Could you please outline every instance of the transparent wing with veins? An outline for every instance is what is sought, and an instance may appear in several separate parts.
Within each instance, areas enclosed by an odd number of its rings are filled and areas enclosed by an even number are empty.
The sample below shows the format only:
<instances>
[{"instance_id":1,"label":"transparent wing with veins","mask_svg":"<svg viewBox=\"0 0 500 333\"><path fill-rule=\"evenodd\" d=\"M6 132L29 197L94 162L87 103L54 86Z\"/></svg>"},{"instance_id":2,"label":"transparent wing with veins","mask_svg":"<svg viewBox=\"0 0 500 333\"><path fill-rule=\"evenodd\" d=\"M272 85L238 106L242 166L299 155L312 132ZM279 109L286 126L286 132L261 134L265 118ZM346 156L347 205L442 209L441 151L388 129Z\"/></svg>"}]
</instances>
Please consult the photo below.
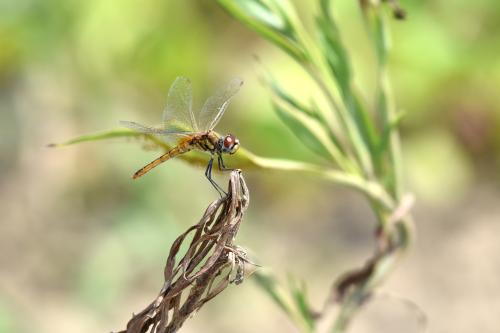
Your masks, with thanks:
<instances>
[{"instance_id":1,"label":"transparent wing with veins","mask_svg":"<svg viewBox=\"0 0 500 333\"><path fill-rule=\"evenodd\" d=\"M197 117L198 123L198 127L201 131L205 131L212 130L217 124L221 118L229 104L231 99L239 90L243 82L240 78L235 78L230 81L225 87L219 90L212 96L208 98L202 108Z\"/></svg>"},{"instance_id":2,"label":"transparent wing with veins","mask_svg":"<svg viewBox=\"0 0 500 333\"><path fill-rule=\"evenodd\" d=\"M192 89L190 80L185 77L177 77L169 90L167 100L167 104L163 114L163 125L166 132L174 132L178 131L183 132L199 132L198 126L192 108Z\"/></svg>"},{"instance_id":3,"label":"transparent wing with veins","mask_svg":"<svg viewBox=\"0 0 500 333\"><path fill-rule=\"evenodd\" d=\"M232 97L238 92L243 82L240 78L233 79L223 88L219 90L212 96L207 99L201 110L196 117L192 109L192 92L191 83L189 79L185 77L178 77L174 82L169 90L166 107L163 114L163 121L161 127L146 126L135 122L127 121L121 121L120 124L128 128L147 134L163 136L167 139L177 139L213 129L217 124L228 106Z\"/></svg>"},{"instance_id":4,"label":"transparent wing with veins","mask_svg":"<svg viewBox=\"0 0 500 333\"><path fill-rule=\"evenodd\" d=\"M146 126L135 122L125 121L121 121L120 124L126 127L143 133L176 138L177 137L188 136L193 134L199 132L198 127L192 108L192 92L191 83L189 79L185 77L178 77L170 87L167 98L167 104L163 114L162 125L161 127Z\"/></svg>"},{"instance_id":5,"label":"transparent wing with veins","mask_svg":"<svg viewBox=\"0 0 500 333\"><path fill-rule=\"evenodd\" d=\"M182 131L179 129L174 130L173 128L169 129L165 129L160 127L156 127L143 125L135 122L129 121L120 121L120 124L123 126L145 134L150 134L160 136L189 136L195 133L194 132Z\"/></svg>"}]
</instances>

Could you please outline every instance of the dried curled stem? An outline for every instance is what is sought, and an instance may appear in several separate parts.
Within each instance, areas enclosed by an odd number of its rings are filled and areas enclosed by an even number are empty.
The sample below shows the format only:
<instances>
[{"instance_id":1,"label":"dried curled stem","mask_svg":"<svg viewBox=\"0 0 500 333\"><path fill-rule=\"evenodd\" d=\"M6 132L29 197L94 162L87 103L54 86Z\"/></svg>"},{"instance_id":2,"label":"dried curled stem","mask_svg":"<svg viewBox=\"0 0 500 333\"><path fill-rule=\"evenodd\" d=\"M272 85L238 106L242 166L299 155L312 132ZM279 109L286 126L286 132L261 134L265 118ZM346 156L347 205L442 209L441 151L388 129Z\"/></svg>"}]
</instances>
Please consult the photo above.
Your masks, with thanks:
<instances>
[{"instance_id":1,"label":"dried curled stem","mask_svg":"<svg viewBox=\"0 0 500 333\"><path fill-rule=\"evenodd\" d=\"M315 318L318 324L318 332L345 332L354 314L358 310L376 293L376 289L405 251L409 244L412 233L413 223L409 213L414 201L413 195L407 194L402 199L399 205L389 214L385 216L382 224L378 226L375 233L376 241L376 248L371 257L367 259L363 266L349 270L343 274L334 282L330 293L321 312L317 313ZM425 320L420 320L422 311L416 312L421 327L425 330Z\"/></svg>"},{"instance_id":2,"label":"dried curled stem","mask_svg":"<svg viewBox=\"0 0 500 333\"><path fill-rule=\"evenodd\" d=\"M240 170L234 170L231 174L229 184L229 192L226 196L215 201L209 205L200 221L189 228L175 240L171 247L164 271L164 284L155 300L128 322L127 329L118 333L165 333L176 332L182 325L188 317L221 292L231 283L240 284L243 280L245 263L249 263L244 250L233 243L243 217L249 203L249 192ZM176 257L182 244L189 234L193 234L189 247L180 261L176 265Z\"/></svg>"}]
</instances>

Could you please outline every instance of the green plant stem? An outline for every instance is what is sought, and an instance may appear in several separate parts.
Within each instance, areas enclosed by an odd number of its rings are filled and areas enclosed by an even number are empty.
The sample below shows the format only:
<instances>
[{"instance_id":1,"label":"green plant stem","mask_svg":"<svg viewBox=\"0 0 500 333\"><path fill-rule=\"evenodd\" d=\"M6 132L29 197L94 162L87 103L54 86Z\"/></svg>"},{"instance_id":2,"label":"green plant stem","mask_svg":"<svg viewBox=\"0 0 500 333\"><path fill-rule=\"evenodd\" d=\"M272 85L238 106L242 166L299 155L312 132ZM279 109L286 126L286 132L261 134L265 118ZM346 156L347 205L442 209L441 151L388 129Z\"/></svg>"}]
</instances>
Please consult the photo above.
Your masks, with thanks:
<instances>
[{"instance_id":1,"label":"green plant stem","mask_svg":"<svg viewBox=\"0 0 500 333\"><path fill-rule=\"evenodd\" d=\"M317 84L320 89L327 100L331 108L337 115L337 117L344 131L349 138L356 157L361 166L364 171L365 176L371 176L373 172L373 169L368 150L364 144L358 129L354 125L351 118L347 115L346 110L337 103L331 93L329 88L321 76L318 69L311 65L303 66L306 71Z\"/></svg>"},{"instance_id":2,"label":"green plant stem","mask_svg":"<svg viewBox=\"0 0 500 333\"><path fill-rule=\"evenodd\" d=\"M392 187L392 191L394 196L399 199L402 195L403 181L401 145L399 131L395 130L390 130L389 139L389 158L393 173L394 183ZM396 109L393 102L392 91L388 78L387 69L385 65L381 70L380 79L381 83L380 84L386 97L387 105L387 124L391 124L397 117Z\"/></svg>"},{"instance_id":3,"label":"green plant stem","mask_svg":"<svg viewBox=\"0 0 500 333\"><path fill-rule=\"evenodd\" d=\"M337 184L344 185L353 188L366 195L371 200L378 202L384 209L389 210L394 209L395 203L392 199L380 184L365 179L360 176L354 174L327 168L308 163L288 160L283 160L272 158L264 158L253 155L251 158L254 163L258 166L267 169L273 169L287 171L295 171L311 173L322 177Z\"/></svg>"},{"instance_id":4,"label":"green plant stem","mask_svg":"<svg viewBox=\"0 0 500 333\"><path fill-rule=\"evenodd\" d=\"M258 156L241 147L231 160L231 167L252 169L252 168L287 171L304 172L320 176L334 183L352 188L360 192L368 197L372 201L380 202L383 207L388 210L393 210L395 204L391 197L380 184L365 179L361 176L353 172L332 169L314 164L303 162L284 159L273 158L269 158ZM48 145L51 147L63 147L75 144L121 138L139 139L152 144L157 148L164 151L168 151L171 147L162 140L153 135L141 133L133 130L118 128L118 129L84 135L59 143L55 143ZM179 158L184 160L189 163L194 164L206 165L208 161L208 155L200 152L193 152L186 154L182 154Z\"/></svg>"},{"instance_id":5,"label":"green plant stem","mask_svg":"<svg viewBox=\"0 0 500 333\"><path fill-rule=\"evenodd\" d=\"M379 102L377 109L379 117L382 122L384 129L389 134L388 156L390 169L386 171L391 174L391 180L387 185L396 199L400 199L402 195L403 182L402 169L402 162L399 132L391 127L397 120L398 116L390 83L388 68L388 58L390 46L389 39L390 39L387 19L379 6L374 6L364 12L363 16L365 29L371 37L377 58L377 91Z\"/></svg>"}]
</instances>

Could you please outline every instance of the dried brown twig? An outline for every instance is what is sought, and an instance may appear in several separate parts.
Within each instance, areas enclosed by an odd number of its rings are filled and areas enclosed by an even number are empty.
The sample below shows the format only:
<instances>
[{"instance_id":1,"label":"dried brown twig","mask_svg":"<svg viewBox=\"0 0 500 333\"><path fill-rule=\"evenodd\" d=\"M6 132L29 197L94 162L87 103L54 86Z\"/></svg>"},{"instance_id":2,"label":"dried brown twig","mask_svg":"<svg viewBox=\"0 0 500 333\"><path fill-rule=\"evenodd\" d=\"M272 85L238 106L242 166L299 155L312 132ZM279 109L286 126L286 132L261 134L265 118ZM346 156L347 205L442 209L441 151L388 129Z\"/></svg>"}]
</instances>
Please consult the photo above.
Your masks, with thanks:
<instances>
[{"instance_id":1,"label":"dried brown twig","mask_svg":"<svg viewBox=\"0 0 500 333\"><path fill-rule=\"evenodd\" d=\"M244 250L233 243L243 217L249 203L249 192L240 170L234 170L231 174L229 185L229 192L226 196L215 201L209 205L200 221L189 228L175 240L171 247L164 271L165 282L159 294L154 301L138 314L134 315L127 325L127 329L118 333L165 333L176 332L182 325L187 318L222 291L231 283L239 284L243 282L245 263L249 263ZM189 247L180 261L176 265L176 257L182 244L189 234L193 234Z\"/></svg>"}]
</instances>

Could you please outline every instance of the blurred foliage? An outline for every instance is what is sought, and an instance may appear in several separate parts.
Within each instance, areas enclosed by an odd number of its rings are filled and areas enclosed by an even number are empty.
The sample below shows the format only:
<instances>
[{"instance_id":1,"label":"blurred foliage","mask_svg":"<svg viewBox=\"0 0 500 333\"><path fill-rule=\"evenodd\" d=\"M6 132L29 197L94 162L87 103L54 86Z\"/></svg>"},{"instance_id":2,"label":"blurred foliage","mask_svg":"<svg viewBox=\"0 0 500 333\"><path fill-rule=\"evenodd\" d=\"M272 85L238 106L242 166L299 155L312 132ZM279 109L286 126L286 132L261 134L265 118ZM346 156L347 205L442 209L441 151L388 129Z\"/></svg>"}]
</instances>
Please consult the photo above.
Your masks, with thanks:
<instances>
[{"instance_id":1,"label":"blurred foliage","mask_svg":"<svg viewBox=\"0 0 500 333\"><path fill-rule=\"evenodd\" d=\"M259 278L259 285L298 326L302 332L316 332L324 318L330 316L331 307L339 307L329 330L336 333L345 332L354 315L392 270L401 255L409 246L413 237L411 216L400 212L405 193L403 185L401 152L398 125L401 117L395 105L387 69L390 37L382 4L360 2L360 9L370 44L376 59L374 69L376 80L374 89L375 105L371 108L360 95L354 82L350 56L345 47L333 13L334 9L330 0L319 1L319 8L313 15L316 25L309 32L305 30L306 15L298 13L289 1L273 0L253 0L238 2L219 0L220 5L231 15L284 51L302 68L326 101L326 107L315 107L321 103L315 96L309 98L313 101L308 105L298 100L282 86L286 81L280 82L267 73L264 79L270 90L274 92L273 107L285 124L312 150L332 160L331 167L345 176L359 178L363 182L357 189L365 194L377 219L376 248L373 254L362 267L349 270L333 282L333 286L325 289L325 308L313 318L313 310L309 307L304 288L293 288L292 297L300 315L296 315L283 297L278 297L278 283L271 278ZM394 17L401 19L404 15L402 10L393 2ZM378 190L376 194L369 189L375 186Z\"/></svg>"},{"instance_id":2,"label":"blurred foliage","mask_svg":"<svg viewBox=\"0 0 500 333\"><path fill-rule=\"evenodd\" d=\"M271 274L265 271L260 270L255 273L253 277L260 288L266 292L272 299L303 332L314 332L315 328L315 324L314 315L311 311L311 307L308 303L307 294L304 283L300 283L293 281L293 278L289 278L288 288L284 288L278 280Z\"/></svg>"},{"instance_id":3,"label":"blurred foliage","mask_svg":"<svg viewBox=\"0 0 500 333\"><path fill-rule=\"evenodd\" d=\"M162 265L160 235L140 241L139 233L150 235L162 229L165 243L175 234L178 225L194 219L203 205L196 204L213 194L208 185L194 192L189 189L204 181L202 173L175 162L132 187L128 176L157 153L140 152L137 146L114 143L47 152L39 147L75 135L114 127L120 119L132 119L146 123L159 121L168 85L179 75L191 76L198 102L228 77L243 76L246 82L241 94L234 101L219 127L237 132L244 147L260 155L309 161L323 165L330 162L322 157L334 150L315 141L307 143L318 148L312 154L278 119L262 96L267 93L257 85L253 64L252 55L257 53L278 81L286 81L286 89L311 109L325 106L309 104L308 96L314 94L291 62L232 19L212 1L114 1L9 0L0 2L0 187L5 195L1 208L4 218L20 229L19 235L37 237L26 244L45 242L34 250L59 279L56 291L67 288L66 281L77 278L76 292L70 302L82 302L94 318L98 313L111 314L113 308L99 305L94 296L103 292L103 302L109 304L120 300L119 292L147 276L125 276L118 286L116 272L104 273L105 263L116 261L121 273L150 256L142 253L145 242L152 242L151 251L158 251L157 261L142 271L155 270ZM407 180L421 201L437 205L457 199L479 181L498 183L500 164L500 95L496 93L500 82L499 37L500 1L448 1L401 2L409 15L404 24L389 20L394 48L389 59L389 71L398 105L404 106L405 115L400 123L406 145L405 152ZM355 1L335 1L337 23L356 72L351 74L340 58L328 59L332 71L341 79L351 75L368 107L374 107L378 99L372 94L376 79L372 69L375 55L368 49ZM33 256L29 246L12 245L10 232L2 230L3 246L20 258ZM289 38L288 21L266 14L264 9L260 11L261 20ZM255 187L275 194L276 182L273 175L262 181L255 180ZM44 271L27 263L22 271L34 280L43 278ZM10 330L15 306L4 306L2 321ZM47 230L33 234L23 223L24 218L29 226L45 221ZM315 10L309 2L294 1L304 15ZM338 48L327 41L336 34L334 30L322 37L325 47ZM28 198L37 195L44 198L38 204L11 198ZM274 203L277 199L263 195L256 202ZM279 160L292 170L304 167ZM121 251L126 250L134 260L123 260ZM32 288L51 289L43 284L29 283ZM314 193L290 187L290 193ZM176 207L172 215L165 215L165 207ZM13 189L30 191L30 195L21 195ZM306 29L322 23L306 22ZM35 318L38 308L25 316ZM182 198L187 196L193 199L188 205ZM24 281L21 290L31 290ZM130 240L130 235L138 235L137 241ZM298 57L302 57L300 49L294 49ZM138 224L127 226L131 218ZM153 221L139 226L137 221ZM328 174L339 181L339 174ZM38 320L27 320L37 327ZM88 252L80 250L87 247L95 249ZM62 251L59 247L78 250Z\"/></svg>"},{"instance_id":4,"label":"blurred foliage","mask_svg":"<svg viewBox=\"0 0 500 333\"><path fill-rule=\"evenodd\" d=\"M126 82L125 90L140 89L155 97L154 103L138 98L132 102L153 114L161 107L161 96L175 76L182 74L191 76L201 96L211 90L207 76L223 66L213 64L229 58L231 46L238 42L234 33L218 34L221 24L231 25L228 19L212 5L203 1L197 5L176 1L146 1L139 6L136 1L124 1L118 11L112 1L67 2L54 0L36 2L26 1L3 1L0 16L0 80L6 84L18 75L31 69L44 69L72 79L78 77L76 85L79 108L89 114L106 109L116 90L115 82ZM395 81L395 92L401 105L405 106L409 118L402 124L411 132L412 128L435 126L446 129L461 140L463 135L454 125L461 109L466 108L474 113L487 113L493 116L491 128L487 132L496 133L499 126L499 101L493 87L500 81L500 65L496 56L499 47L495 40L499 30L496 24L498 3L486 0L477 3L465 13L458 11L466 3L424 2L404 4L410 15L406 23L391 22L394 42L398 45L391 58L391 73ZM289 22L281 18L274 17L263 9L257 9L256 14L290 39ZM348 14L338 16L339 23L350 29L353 25L346 18L358 15L346 4L339 2L337 6ZM353 49L354 62L360 62L359 39L354 32L347 47ZM482 154L483 159L498 159L498 136L495 136L492 149ZM354 79L364 85L370 76L361 72ZM340 72L344 77L349 72L343 64ZM263 137L261 142L271 141L272 134ZM89 116L78 115L83 120L93 122ZM94 117L101 119L106 116L98 112ZM331 64L342 60L330 59ZM222 73L229 77L235 73ZM329 36L323 36L326 44Z\"/></svg>"},{"instance_id":5,"label":"blurred foliage","mask_svg":"<svg viewBox=\"0 0 500 333\"><path fill-rule=\"evenodd\" d=\"M146 221L132 211L124 220L119 223L112 233L101 236L96 245L91 250L87 259L83 264L76 278L78 282L77 293L80 299L90 306L103 312L118 302L122 301L121 298L127 289L133 288L138 278L137 274L165 260L164 256L169 244L175 240L175 235L183 231L175 225L169 224L156 225ZM158 275L153 276L150 282L155 282ZM113 268L109 268L111 262Z\"/></svg>"},{"instance_id":6,"label":"blurred foliage","mask_svg":"<svg viewBox=\"0 0 500 333\"><path fill-rule=\"evenodd\" d=\"M7 304L3 299L1 303L0 301L0 332L15 332L20 331L20 326L19 328L16 319L18 319L16 315L14 314L13 310L8 307L8 302Z\"/></svg>"}]
</instances>

